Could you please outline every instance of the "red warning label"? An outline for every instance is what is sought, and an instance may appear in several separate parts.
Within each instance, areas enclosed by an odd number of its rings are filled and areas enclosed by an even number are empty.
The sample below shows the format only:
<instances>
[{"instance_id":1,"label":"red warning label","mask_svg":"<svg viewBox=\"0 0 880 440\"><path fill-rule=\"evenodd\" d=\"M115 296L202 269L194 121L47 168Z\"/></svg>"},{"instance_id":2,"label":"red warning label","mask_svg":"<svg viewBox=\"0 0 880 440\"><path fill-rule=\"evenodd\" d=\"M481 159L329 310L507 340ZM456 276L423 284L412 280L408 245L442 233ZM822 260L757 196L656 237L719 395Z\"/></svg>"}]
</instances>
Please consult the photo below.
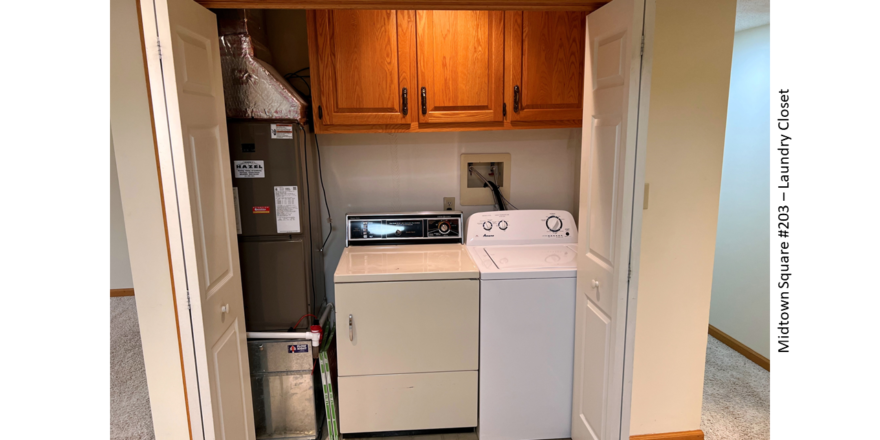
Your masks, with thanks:
<instances>
[{"instance_id":1,"label":"red warning label","mask_svg":"<svg viewBox=\"0 0 880 440\"><path fill-rule=\"evenodd\" d=\"M270 207L268 206L253 206L253 213L256 214L261 214L270 213Z\"/></svg>"}]
</instances>

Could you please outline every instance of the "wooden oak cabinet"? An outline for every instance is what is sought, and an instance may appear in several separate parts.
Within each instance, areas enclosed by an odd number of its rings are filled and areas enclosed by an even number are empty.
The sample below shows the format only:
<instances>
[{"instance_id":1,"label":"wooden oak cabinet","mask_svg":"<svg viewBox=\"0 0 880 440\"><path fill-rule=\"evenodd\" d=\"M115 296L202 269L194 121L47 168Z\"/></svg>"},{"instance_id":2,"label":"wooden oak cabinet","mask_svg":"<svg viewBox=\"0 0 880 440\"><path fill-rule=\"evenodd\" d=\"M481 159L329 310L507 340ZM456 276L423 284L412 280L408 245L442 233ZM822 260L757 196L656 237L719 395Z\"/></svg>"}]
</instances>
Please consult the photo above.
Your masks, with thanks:
<instances>
[{"instance_id":1,"label":"wooden oak cabinet","mask_svg":"<svg viewBox=\"0 0 880 440\"><path fill-rule=\"evenodd\" d=\"M418 76L420 99L419 123L454 123L503 122L503 27L504 13L499 11L418 11L416 15Z\"/></svg>"},{"instance_id":2,"label":"wooden oak cabinet","mask_svg":"<svg viewBox=\"0 0 880 440\"><path fill-rule=\"evenodd\" d=\"M584 75L586 13L579 12L508 11L505 16L506 24L506 85L505 96L508 103L509 120L513 123L524 121L578 121L582 119Z\"/></svg>"},{"instance_id":3,"label":"wooden oak cabinet","mask_svg":"<svg viewBox=\"0 0 880 440\"><path fill-rule=\"evenodd\" d=\"M397 125L406 130L413 119L411 94L415 86L415 24L414 11L366 10L309 10L309 28L310 62L312 66L313 104L314 119L319 131L325 126L342 126Z\"/></svg>"},{"instance_id":4,"label":"wooden oak cabinet","mask_svg":"<svg viewBox=\"0 0 880 440\"><path fill-rule=\"evenodd\" d=\"M318 133L347 132L403 132L568 127L580 127L582 118L586 12L516 11L446 11L318 10L308 12L309 42L315 128Z\"/></svg>"}]
</instances>

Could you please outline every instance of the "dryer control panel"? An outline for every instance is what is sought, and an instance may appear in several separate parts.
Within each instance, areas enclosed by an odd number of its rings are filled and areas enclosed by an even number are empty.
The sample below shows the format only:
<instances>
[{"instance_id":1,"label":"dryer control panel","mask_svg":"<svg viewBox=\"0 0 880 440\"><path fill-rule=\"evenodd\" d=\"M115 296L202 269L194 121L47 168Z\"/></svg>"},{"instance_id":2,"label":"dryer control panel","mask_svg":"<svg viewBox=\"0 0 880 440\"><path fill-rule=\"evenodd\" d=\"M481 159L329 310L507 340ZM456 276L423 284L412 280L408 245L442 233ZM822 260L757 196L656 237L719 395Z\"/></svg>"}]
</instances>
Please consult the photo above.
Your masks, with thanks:
<instances>
[{"instance_id":1,"label":"dryer control panel","mask_svg":"<svg viewBox=\"0 0 880 440\"><path fill-rule=\"evenodd\" d=\"M346 246L371 245L391 245L445 243L463 244L462 225L462 213L458 211L440 211L433 212L386 213L368 214L347 214L346 219Z\"/></svg>"},{"instance_id":2,"label":"dryer control panel","mask_svg":"<svg viewBox=\"0 0 880 440\"><path fill-rule=\"evenodd\" d=\"M475 213L468 218L466 232L467 236L466 244L470 246L491 245L520 245L562 243L577 243L577 227L573 217L568 211L540 210L510 210Z\"/></svg>"}]
</instances>

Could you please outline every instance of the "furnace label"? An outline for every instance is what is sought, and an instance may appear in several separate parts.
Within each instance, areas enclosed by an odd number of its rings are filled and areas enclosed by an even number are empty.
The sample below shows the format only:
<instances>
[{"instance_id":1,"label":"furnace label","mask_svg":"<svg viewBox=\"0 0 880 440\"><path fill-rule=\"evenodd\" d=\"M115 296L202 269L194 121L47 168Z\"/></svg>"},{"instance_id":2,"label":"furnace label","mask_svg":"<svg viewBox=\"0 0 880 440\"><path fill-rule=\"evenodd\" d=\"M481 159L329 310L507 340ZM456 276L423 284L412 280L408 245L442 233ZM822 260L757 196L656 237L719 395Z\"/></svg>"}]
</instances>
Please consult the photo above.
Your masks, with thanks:
<instances>
[{"instance_id":1,"label":"furnace label","mask_svg":"<svg viewBox=\"0 0 880 440\"><path fill-rule=\"evenodd\" d=\"M234 178L264 178L265 174L264 161L260 160L245 160L241 161L234 161Z\"/></svg>"},{"instance_id":2,"label":"furnace label","mask_svg":"<svg viewBox=\"0 0 880 440\"><path fill-rule=\"evenodd\" d=\"M293 124L271 124L271 139L293 139Z\"/></svg>"},{"instance_id":3,"label":"furnace label","mask_svg":"<svg viewBox=\"0 0 880 440\"><path fill-rule=\"evenodd\" d=\"M295 186L274 186L277 233L300 233L300 226L298 196L298 188Z\"/></svg>"}]
</instances>

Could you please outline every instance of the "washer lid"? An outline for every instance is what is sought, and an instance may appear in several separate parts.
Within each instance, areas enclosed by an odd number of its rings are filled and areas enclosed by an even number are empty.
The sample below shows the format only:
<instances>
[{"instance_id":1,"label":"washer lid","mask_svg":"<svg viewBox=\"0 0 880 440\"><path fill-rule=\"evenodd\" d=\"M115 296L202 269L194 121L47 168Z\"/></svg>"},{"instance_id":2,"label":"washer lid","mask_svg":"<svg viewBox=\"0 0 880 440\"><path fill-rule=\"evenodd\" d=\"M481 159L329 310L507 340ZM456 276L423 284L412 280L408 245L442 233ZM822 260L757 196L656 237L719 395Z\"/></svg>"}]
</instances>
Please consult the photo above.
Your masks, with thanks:
<instances>
[{"instance_id":1,"label":"washer lid","mask_svg":"<svg viewBox=\"0 0 880 440\"><path fill-rule=\"evenodd\" d=\"M576 251L573 247L565 245L532 245L528 246L502 246L486 247L485 251L499 270L508 272L515 271L556 270L576 270Z\"/></svg>"}]
</instances>

